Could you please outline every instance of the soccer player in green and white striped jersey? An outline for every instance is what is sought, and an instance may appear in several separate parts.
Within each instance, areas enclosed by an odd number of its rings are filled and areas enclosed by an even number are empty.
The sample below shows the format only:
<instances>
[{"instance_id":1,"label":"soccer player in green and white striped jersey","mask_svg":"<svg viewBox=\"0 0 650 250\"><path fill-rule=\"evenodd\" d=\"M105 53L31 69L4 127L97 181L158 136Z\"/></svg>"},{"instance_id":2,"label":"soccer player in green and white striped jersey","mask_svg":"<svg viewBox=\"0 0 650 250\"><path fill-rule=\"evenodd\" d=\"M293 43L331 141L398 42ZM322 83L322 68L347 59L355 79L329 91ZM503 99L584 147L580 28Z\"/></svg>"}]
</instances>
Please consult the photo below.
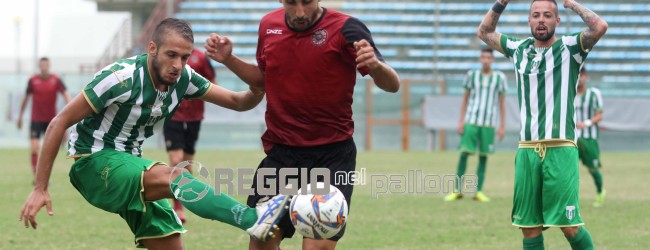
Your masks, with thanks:
<instances>
[{"instance_id":1,"label":"soccer player in green and white striped jersey","mask_svg":"<svg viewBox=\"0 0 650 250\"><path fill-rule=\"evenodd\" d=\"M500 117L500 125L497 134L500 140L503 138L505 131L505 104L504 102L507 85L505 74L500 71L493 71L491 66L494 61L493 49L481 49L481 54L479 60L481 64L481 69L475 70L470 70L464 83L465 92L461 108L461 119L459 123L458 131L462 136L460 148L461 154L457 170L457 176L461 177L465 174L468 156L478 151L479 157L479 163L477 168L478 186L474 199L483 202L487 202L491 200L481 191L485 180L485 172L487 160L487 155L494 152L494 147L495 129L497 117ZM445 201L451 201L459 199L463 197L462 191L456 182L456 190L445 197ZM499 113L497 113L497 104L499 108Z\"/></svg>"},{"instance_id":2,"label":"soccer player in green and white striped jersey","mask_svg":"<svg viewBox=\"0 0 650 250\"><path fill-rule=\"evenodd\" d=\"M605 191L603 188L603 181L602 176L599 170L601 166L598 141L599 130L598 123L602 120L603 106L603 102L601 93L599 89L593 87L587 88L587 82L589 78L585 67L583 67L580 74L578 85L576 98L574 103L575 107L577 134L578 138L577 143L579 153L579 157L582 162L588 169L594 180L597 190L597 195L596 200L593 205L598 207L603 205L605 197Z\"/></svg>"},{"instance_id":3,"label":"soccer player in green and white striped jersey","mask_svg":"<svg viewBox=\"0 0 650 250\"><path fill-rule=\"evenodd\" d=\"M531 29L532 37L525 39L518 39L496 32L497 21L510 0L497 0L480 25L477 34L481 40L513 61L518 92L521 124L519 147L515 161L515 178L512 217L512 224L521 228L524 237L523 249L544 249L542 230L545 227L559 227L562 231L573 249L593 249L593 242L589 233L584 227L580 213L579 194L578 151L576 147L576 127L573 102L575 97L579 73L589 52L605 33L609 25L597 15L574 0L564 0L564 7L570 9L582 18L587 27L580 32L556 37L555 30L560 23L557 3L553 0L532 0L528 20Z\"/></svg>"},{"instance_id":4,"label":"soccer player in green and white striped jersey","mask_svg":"<svg viewBox=\"0 0 650 250\"><path fill-rule=\"evenodd\" d=\"M152 249L184 249L180 234L186 231L166 199L175 197L189 210L202 217L223 222L247 231L250 235L263 241L271 237L290 200L287 196L279 195L255 208L250 208L223 194L215 193L212 187L195 179L185 168L172 168L161 162L141 158L143 141L160 130L165 122L171 118L182 99L197 98L234 110L243 111L254 107L263 99L264 91L253 88L247 91L234 92L213 84L198 74L186 64L193 48L193 32L186 22L173 18L164 19L155 29L151 40L148 45L148 53L115 62L98 72L93 80L52 120L46 132L42 151L37 164L36 183L23 208L20 217L26 228L30 225L36 230L35 215L45 205L49 215L53 215L47 186L60 141L67 128L71 126L68 156L75 159L70 171L70 181L88 202L103 210L120 215L127 223L135 236L135 245Z\"/></svg>"}]
</instances>

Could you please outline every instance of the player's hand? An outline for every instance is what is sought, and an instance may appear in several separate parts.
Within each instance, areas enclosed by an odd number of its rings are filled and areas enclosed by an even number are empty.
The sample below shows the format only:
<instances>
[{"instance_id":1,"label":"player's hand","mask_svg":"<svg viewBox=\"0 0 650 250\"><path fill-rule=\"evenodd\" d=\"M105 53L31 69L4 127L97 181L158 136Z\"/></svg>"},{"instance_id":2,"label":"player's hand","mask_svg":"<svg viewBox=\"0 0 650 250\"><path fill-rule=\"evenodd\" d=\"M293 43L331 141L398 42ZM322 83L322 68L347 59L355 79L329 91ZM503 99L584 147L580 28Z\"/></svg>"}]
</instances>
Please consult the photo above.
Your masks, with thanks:
<instances>
[{"instance_id":1,"label":"player's hand","mask_svg":"<svg viewBox=\"0 0 650 250\"><path fill-rule=\"evenodd\" d=\"M31 225L32 228L37 229L37 223L35 218L38 213L43 206L46 206L47 211L48 215L53 216L54 214L52 208L51 199L49 194L47 190L33 190L30 194L21 211L19 220L24 222L25 229Z\"/></svg>"},{"instance_id":2,"label":"player's hand","mask_svg":"<svg viewBox=\"0 0 650 250\"><path fill-rule=\"evenodd\" d=\"M575 3L577 2L574 0L564 0L563 6L566 8L568 8L572 6L573 6L574 2Z\"/></svg>"},{"instance_id":3,"label":"player's hand","mask_svg":"<svg viewBox=\"0 0 650 250\"><path fill-rule=\"evenodd\" d=\"M209 35L211 36L206 39L205 50L206 48L206 55L218 62L222 63L229 59L232 54L233 44L229 38L224 36L224 37L220 36L214 32Z\"/></svg>"},{"instance_id":4,"label":"player's hand","mask_svg":"<svg viewBox=\"0 0 650 250\"><path fill-rule=\"evenodd\" d=\"M509 0L498 0L501 4L506 5L511 1Z\"/></svg>"},{"instance_id":5,"label":"player's hand","mask_svg":"<svg viewBox=\"0 0 650 250\"><path fill-rule=\"evenodd\" d=\"M583 129L585 126L586 125L582 122L578 122L576 125L576 128L579 129Z\"/></svg>"},{"instance_id":6,"label":"player's hand","mask_svg":"<svg viewBox=\"0 0 650 250\"><path fill-rule=\"evenodd\" d=\"M18 119L17 123L17 127L19 130L22 129L22 119Z\"/></svg>"},{"instance_id":7,"label":"player's hand","mask_svg":"<svg viewBox=\"0 0 650 250\"><path fill-rule=\"evenodd\" d=\"M497 132L497 136L500 142L501 141L502 141L505 135L505 129L504 127L500 127Z\"/></svg>"},{"instance_id":8,"label":"player's hand","mask_svg":"<svg viewBox=\"0 0 650 250\"><path fill-rule=\"evenodd\" d=\"M353 43L354 48L357 52L356 63L357 61L357 68L368 67L371 71L381 66L379 61L375 54L374 49L369 42L364 39Z\"/></svg>"},{"instance_id":9,"label":"player's hand","mask_svg":"<svg viewBox=\"0 0 650 250\"><path fill-rule=\"evenodd\" d=\"M459 124L457 130L458 134L461 135L464 133L464 123L462 122L460 123Z\"/></svg>"}]
</instances>

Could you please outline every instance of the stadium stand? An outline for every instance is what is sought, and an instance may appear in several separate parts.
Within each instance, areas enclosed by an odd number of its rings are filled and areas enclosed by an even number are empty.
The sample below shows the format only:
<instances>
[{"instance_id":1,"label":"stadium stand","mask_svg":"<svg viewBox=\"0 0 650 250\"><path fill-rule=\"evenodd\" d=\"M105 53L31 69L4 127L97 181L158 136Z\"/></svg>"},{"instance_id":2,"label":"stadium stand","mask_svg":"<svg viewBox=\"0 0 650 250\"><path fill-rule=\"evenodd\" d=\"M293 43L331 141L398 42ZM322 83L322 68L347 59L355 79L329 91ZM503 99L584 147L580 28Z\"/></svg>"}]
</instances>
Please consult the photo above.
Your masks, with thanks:
<instances>
[{"instance_id":1,"label":"stadium stand","mask_svg":"<svg viewBox=\"0 0 650 250\"><path fill-rule=\"evenodd\" d=\"M427 0L402 2L374 0L375 1L322 1L324 6L342 11L358 18L368 25L387 61L404 77L431 79L435 68L449 82L458 81L465 73L467 69L478 67L475 51L484 45L475 36L476 29L486 11L491 7L492 3L478 0L467 0L462 3L437 3ZM614 4L607 0L594 0L585 4L605 18L610 26L607 34L590 55L589 67L591 71L592 81L602 88L607 88L610 80L636 80L640 78L647 80L645 76L650 70L650 52L646 52L650 45L647 41L650 37L650 17L644 14L650 11L650 7L645 0L619 0ZM235 2L223 0L188 0L181 3L177 17L191 22L197 36L196 45L202 47L206 37L211 32L217 32L228 36L236 42L235 53L247 60L253 61L257 42L256 35L259 21L264 14L282 6L275 1L245 0ZM527 24L528 2L512 2L500 20L499 31L517 37L527 37L531 35ZM579 32L584 26L581 19L571 12L560 7L562 22L556 33ZM510 73L512 69L510 64L499 55L495 68Z\"/></svg>"}]
</instances>

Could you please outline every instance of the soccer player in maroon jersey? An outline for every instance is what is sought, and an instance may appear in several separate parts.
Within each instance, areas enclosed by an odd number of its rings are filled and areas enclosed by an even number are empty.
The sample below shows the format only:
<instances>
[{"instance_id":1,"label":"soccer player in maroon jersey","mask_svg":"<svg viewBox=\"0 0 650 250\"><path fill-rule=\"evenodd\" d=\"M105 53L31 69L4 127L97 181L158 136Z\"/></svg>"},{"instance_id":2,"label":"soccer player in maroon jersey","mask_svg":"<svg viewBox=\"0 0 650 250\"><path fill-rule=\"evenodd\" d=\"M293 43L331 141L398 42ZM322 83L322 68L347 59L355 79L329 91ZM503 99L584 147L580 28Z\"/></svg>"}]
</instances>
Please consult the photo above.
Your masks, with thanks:
<instances>
[{"instance_id":1,"label":"soccer player in maroon jersey","mask_svg":"<svg viewBox=\"0 0 650 250\"><path fill-rule=\"evenodd\" d=\"M49 123L56 114L56 105L57 93L61 93L68 104L71 99L69 95L66 91L66 87L58 76L50 73L50 65L48 57L42 57L39 61L40 74L33 75L29 80L27 86L26 93L22 100L17 123L18 130L22 128L22 115L26 107L29 96L32 96L32 106L30 130L31 160L33 174L36 170L36 164L40 145L39 141L42 134L44 134Z\"/></svg>"},{"instance_id":2,"label":"soccer player in maroon jersey","mask_svg":"<svg viewBox=\"0 0 650 250\"><path fill-rule=\"evenodd\" d=\"M194 158L195 148L204 114L204 101L200 99L185 99L180 104L170 121L166 123L163 130L165 139L166 149L170 159L170 166L176 166L183 161L192 161ZM197 73L207 79L216 84L215 72L204 52L194 48L189 58L187 63ZM174 209L181 221L185 223L186 219L183 213L183 206L178 200L174 200ZM187 166L189 171L191 166Z\"/></svg>"},{"instance_id":3,"label":"soccer player in maroon jersey","mask_svg":"<svg viewBox=\"0 0 650 250\"><path fill-rule=\"evenodd\" d=\"M245 62L232 54L233 43L227 38L213 33L206 41L207 55L226 66L250 86L265 87L267 95L267 107L265 118L267 129L261 138L267 156L257 168L272 168L278 173L280 168L308 168L326 167L330 169L330 180L334 180L334 174L338 171L354 171L356 162L356 147L352 138L354 127L351 107L357 71L363 75L370 75L378 87L388 92L397 92L400 85L398 74L387 64L374 44L370 31L362 22L355 18L339 12L321 7L318 0L280 0L283 7L269 13L262 18L259 29L256 65ZM251 238L249 249L269 249L278 248L283 237L290 237L296 232L286 215L279 224L281 230L273 241L262 242ZM327 240L303 239L303 249L333 249L345 230L342 230L336 237ZM248 197L248 205L252 206L266 198L257 193L256 174L252 183L256 195ZM350 205L353 185L337 185Z\"/></svg>"}]
</instances>

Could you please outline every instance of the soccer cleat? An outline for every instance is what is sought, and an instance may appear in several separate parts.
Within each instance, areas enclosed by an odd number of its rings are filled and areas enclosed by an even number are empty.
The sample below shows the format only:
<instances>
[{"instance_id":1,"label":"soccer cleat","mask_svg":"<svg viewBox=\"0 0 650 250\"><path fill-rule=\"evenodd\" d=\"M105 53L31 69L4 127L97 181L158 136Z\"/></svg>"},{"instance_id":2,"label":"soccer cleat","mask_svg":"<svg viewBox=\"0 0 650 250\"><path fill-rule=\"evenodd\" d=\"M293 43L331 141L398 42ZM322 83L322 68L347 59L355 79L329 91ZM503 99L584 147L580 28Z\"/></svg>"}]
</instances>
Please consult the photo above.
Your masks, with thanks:
<instances>
[{"instance_id":1,"label":"soccer cleat","mask_svg":"<svg viewBox=\"0 0 650 250\"><path fill-rule=\"evenodd\" d=\"M481 192L477 192L474 197L473 199L481 202L489 202L490 200L490 198L486 196L486 195Z\"/></svg>"},{"instance_id":2,"label":"soccer cleat","mask_svg":"<svg viewBox=\"0 0 650 250\"><path fill-rule=\"evenodd\" d=\"M258 203L256 210L258 217L257 222L251 227L246 230L251 236L259 240L265 241L271 238L277 237L273 231L279 229L277 224L285 213L286 213L288 205L291 201L291 196L283 195L277 195L264 202Z\"/></svg>"},{"instance_id":3,"label":"soccer cleat","mask_svg":"<svg viewBox=\"0 0 650 250\"><path fill-rule=\"evenodd\" d=\"M593 204L594 207L600 207L604 205L605 199L605 192L604 188L601 193L597 194L595 202Z\"/></svg>"},{"instance_id":4,"label":"soccer cleat","mask_svg":"<svg viewBox=\"0 0 650 250\"><path fill-rule=\"evenodd\" d=\"M455 200L462 199L463 195L462 193L452 193L450 194L446 196L445 195L444 201L453 201Z\"/></svg>"}]
</instances>

